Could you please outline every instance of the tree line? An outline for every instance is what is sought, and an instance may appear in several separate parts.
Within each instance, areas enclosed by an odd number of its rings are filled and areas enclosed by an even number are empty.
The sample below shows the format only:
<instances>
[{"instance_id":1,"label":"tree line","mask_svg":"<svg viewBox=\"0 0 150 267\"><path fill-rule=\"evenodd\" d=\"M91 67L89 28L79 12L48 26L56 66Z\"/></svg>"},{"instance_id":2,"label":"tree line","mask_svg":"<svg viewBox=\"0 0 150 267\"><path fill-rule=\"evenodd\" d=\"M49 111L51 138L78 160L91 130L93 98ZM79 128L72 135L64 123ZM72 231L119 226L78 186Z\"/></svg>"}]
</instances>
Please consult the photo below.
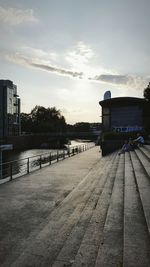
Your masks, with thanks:
<instances>
[{"instance_id":1,"label":"tree line","mask_svg":"<svg viewBox=\"0 0 150 267\"><path fill-rule=\"evenodd\" d=\"M95 127L99 128L100 127L100 123L93 123L93 124L86 122L80 122L73 124L75 125L67 124L66 121L65 117L61 114L61 111L56 109L56 107L51 107L46 108L42 106L38 106L36 105L31 111L29 114L25 113L21 113L21 129L22 133L38 133L59 132L67 132L65 131L74 132L89 132Z\"/></svg>"}]
</instances>

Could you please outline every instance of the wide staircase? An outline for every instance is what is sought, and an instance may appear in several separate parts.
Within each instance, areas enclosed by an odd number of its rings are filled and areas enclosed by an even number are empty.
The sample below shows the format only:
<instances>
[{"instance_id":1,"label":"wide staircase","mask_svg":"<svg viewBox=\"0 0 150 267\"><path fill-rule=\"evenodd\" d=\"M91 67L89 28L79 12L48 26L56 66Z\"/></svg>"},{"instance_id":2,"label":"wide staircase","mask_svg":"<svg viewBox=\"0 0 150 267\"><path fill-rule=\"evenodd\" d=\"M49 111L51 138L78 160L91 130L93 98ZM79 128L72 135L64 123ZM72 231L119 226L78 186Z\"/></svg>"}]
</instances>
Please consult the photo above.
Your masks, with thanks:
<instances>
[{"instance_id":1,"label":"wide staircase","mask_svg":"<svg viewBox=\"0 0 150 267\"><path fill-rule=\"evenodd\" d=\"M55 267L70 266L77 267L81 266L98 267L146 267L150 266L150 146L145 145L134 151L128 152L119 156L117 152L111 154L102 158L88 174L71 192L51 213L46 219L39 232L34 235L30 235L20 250L14 247L14 255L7 258L0 266L24 267L31 266L51 266Z\"/></svg>"}]
</instances>

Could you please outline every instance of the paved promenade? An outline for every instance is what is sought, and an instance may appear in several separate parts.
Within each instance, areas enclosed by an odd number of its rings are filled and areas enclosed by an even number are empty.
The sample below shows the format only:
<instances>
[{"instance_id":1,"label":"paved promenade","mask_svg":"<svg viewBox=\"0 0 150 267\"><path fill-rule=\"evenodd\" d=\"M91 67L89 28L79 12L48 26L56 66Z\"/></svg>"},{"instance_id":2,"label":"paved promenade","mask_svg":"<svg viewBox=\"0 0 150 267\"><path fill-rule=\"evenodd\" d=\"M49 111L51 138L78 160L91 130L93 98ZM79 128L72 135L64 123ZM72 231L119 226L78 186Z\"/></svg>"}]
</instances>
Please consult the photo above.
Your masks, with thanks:
<instances>
[{"instance_id":1,"label":"paved promenade","mask_svg":"<svg viewBox=\"0 0 150 267\"><path fill-rule=\"evenodd\" d=\"M44 267L51 266L55 267L68 266L79 267L77 266L100 267L146 267L150 266L150 147L146 146L137 150L119 156L115 153L102 158L99 151L99 147L95 147L51 166L44 168L33 173L4 184L0 185L0 267Z\"/></svg>"}]
</instances>

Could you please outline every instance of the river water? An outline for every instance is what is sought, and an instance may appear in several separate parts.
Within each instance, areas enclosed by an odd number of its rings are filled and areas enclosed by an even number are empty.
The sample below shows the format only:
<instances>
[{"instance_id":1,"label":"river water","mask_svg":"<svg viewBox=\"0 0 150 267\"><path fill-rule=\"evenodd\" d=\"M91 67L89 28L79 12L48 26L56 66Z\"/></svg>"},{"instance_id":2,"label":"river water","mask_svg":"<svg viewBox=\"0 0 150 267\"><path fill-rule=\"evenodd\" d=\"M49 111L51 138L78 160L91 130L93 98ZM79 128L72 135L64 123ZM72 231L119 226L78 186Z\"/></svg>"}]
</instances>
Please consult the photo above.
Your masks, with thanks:
<instances>
[{"instance_id":1,"label":"river water","mask_svg":"<svg viewBox=\"0 0 150 267\"><path fill-rule=\"evenodd\" d=\"M15 160L20 160L26 158L28 158L34 156L52 152L57 151L57 149L27 149L29 150L17 151L4 151L3 154L3 163L6 162L12 161ZM72 140L71 139L70 144L66 145L71 148L71 147L76 146L84 145L88 142L84 141L80 140L81 141L73 140Z\"/></svg>"}]
</instances>

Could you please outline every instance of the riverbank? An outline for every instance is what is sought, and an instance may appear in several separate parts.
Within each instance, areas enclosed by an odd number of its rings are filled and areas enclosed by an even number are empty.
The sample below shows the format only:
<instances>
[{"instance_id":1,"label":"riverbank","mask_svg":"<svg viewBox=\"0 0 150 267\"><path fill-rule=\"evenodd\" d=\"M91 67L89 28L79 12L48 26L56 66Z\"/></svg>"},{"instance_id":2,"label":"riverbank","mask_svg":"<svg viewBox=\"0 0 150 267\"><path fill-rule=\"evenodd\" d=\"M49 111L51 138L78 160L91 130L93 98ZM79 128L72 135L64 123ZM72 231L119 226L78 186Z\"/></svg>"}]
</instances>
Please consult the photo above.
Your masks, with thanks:
<instances>
[{"instance_id":1,"label":"riverbank","mask_svg":"<svg viewBox=\"0 0 150 267\"><path fill-rule=\"evenodd\" d=\"M62 148L56 149L58 148L53 149L45 148L39 148L37 149L33 148L35 149L28 149L24 150L18 149L14 149L11 151L4 151L3 154L3 163L15 160L21 160L25 158L27 158L38 155L46 153L56 152L57 150L62 151ZM62 147L67 148L71 148L73 146L78 146L87 144L91 143L95 144L92 142L89 141L91 140L81 140L77 139L79 140L70 140L70 142L69 143Z\"/></svg>"}]
</instances>

